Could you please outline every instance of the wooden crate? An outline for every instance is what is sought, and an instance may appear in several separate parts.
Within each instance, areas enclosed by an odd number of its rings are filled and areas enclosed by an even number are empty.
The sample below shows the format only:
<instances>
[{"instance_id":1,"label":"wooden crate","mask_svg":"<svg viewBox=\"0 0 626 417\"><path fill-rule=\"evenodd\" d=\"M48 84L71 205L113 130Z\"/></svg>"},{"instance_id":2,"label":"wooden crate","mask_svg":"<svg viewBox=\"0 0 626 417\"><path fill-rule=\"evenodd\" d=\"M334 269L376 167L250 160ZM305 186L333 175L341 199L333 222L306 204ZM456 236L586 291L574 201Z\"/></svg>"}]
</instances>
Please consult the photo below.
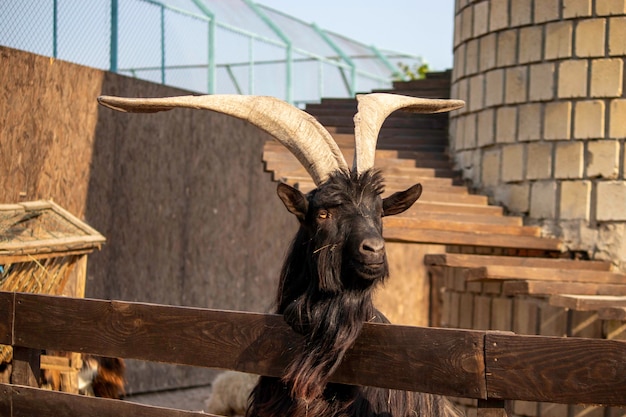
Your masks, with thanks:
<instances>
[{"instance_id":1,"label":"wooden crate","mask_svg":"<svg viewBox=\"0 0 626 417\"><path fill-rule=\"evenodd\" d=\"M0 290L5 291L34 293L75 297L84 297L88 254L101 247L106 240L101 234L53 202L49 201L35 201L16 204L0 204ZM57 359L42 357L42 369L46 369L47 363L52 363L50 370L60 371L62 384L66 391L75 391L77 370L82 366L80 355L68 353L61 361L68 364L60 370ZM10 346L0 345L0 364L7 364L12 361L13 351Z\"/></svg>"}]
</instances>

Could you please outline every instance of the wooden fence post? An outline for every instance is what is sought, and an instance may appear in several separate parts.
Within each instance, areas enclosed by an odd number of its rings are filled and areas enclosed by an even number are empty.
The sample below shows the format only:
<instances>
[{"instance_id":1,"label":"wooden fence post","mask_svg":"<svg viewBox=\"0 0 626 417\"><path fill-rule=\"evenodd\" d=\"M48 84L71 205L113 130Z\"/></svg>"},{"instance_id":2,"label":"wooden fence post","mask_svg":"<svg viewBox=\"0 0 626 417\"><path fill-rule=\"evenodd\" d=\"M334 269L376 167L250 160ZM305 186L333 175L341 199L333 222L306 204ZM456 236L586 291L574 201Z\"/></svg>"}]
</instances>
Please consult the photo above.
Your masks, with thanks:
<instances>
[{"instance_id":1,"label":"wooden fence post","mask_svg":"<svg viewBox=\"0 0 626 417\"><path fill-rule=\"evenodd\" d=\"M11 377L11 383L13 384L37 387L39 386L40 374L40 361L41 351L38 349L34 349L16 346L13 346L13 365Z\"/></svg>"}]
</instances>

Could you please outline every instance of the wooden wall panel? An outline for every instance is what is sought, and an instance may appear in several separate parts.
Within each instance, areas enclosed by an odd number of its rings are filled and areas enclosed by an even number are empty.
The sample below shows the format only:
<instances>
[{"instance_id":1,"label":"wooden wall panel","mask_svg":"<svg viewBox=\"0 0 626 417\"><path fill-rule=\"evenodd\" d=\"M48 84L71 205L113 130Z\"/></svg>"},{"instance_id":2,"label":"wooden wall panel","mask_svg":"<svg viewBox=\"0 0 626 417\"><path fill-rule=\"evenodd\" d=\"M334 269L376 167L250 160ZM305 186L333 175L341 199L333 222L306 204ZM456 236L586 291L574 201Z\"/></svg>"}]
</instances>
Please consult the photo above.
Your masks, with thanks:
<instances>
[{"instance_id":1,"label":"wooden wall panel","mask_svg":"<svg viewBox=\"0 0 626 417\"><path fill-rule=\"evenodd\" d=\"M51 199L102 233L108 239L101 251L90 255L85 293L89 297L141 301L168 304L265 312L271 309L281 264L298 223L284 208L275 193L275 184L264 170L261 150L269 136L252 126L228 116L191 110L176 110L155 114L124 114L100 107L95 99L101 94L152 97L190 94L185 91L113 74L0 46L0 122L2 137L0 141L0 204L39 199ZM185 368L162 367L139 362L128 367L129 392L167 388L208 382L212 376Z\"/></svg>"}]
</instances>

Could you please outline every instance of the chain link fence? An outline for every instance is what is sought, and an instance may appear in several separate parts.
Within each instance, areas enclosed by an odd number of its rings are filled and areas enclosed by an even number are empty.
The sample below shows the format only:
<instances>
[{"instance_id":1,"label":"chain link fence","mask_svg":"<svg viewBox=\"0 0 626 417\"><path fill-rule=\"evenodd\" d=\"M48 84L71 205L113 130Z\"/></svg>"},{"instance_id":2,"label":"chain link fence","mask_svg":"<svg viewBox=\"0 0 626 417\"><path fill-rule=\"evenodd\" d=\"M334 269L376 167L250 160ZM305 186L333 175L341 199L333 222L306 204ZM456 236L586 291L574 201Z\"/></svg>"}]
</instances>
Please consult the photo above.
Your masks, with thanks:
<instances>
[{"instance_id":1,"label":"chain link fence","mask_svg":"<svg viewBox=\"0 0 626 417\"><path fill-rule=\"evenodd\" d=\"M397 57L384 58L378 51L366 57L367 65L356 65L345 55L314 52L340 44L343 49L367 53L367 47L356 42L333 34L321 34L316 44L302 47L290 43L279 27L270 26L279 36L269 36L267 12L293 35L299 29L312 31L312 26L270 9L266 10L249 0L232 0L212 3L208 0L36 0L1 0L0 5L0 45L6 46L176 87L200 93L258 94L275 96L296 103L316 101L324 95L338 97L354 95L356 87L361 91L389 87L394 73L392 61ZM232 21L219 21L211 12L212 7L218 8L227 20L233 16ZM405 60L422 61L419 57L400 55ZM245 27L256 29L259 33L250 32Z\"/></svg>"}]
</instances>

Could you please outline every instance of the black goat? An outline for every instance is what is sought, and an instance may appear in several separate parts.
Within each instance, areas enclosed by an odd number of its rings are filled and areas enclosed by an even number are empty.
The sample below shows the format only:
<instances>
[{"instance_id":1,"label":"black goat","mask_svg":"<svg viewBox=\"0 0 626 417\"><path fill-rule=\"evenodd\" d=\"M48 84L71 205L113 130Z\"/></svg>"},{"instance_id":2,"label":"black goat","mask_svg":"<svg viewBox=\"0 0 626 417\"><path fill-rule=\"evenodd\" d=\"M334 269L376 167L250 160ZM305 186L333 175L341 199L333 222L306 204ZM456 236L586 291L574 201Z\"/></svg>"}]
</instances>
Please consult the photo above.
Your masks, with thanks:
<instances>
[{"instance_id":1,"label":"black goat","mask_svg":"<svg viewBox=\"0 0 626 417\"><path fill-rule=\"evenodd\" d=\"M463 101L428 99L376 93L358 96L358 111L355 117L355 153L353 167L349 169L341 151L327 130L308 114L273 97L243 96L191 96L147 99L99 98L100 103L116 110L139 112L154 112L179 107L198 108L221 112L247 121L264 130L288 148L304 166L318 187L305 196L299 191L285 184L278 185L278 194L288 210L298 218L300 227L282 270L277 299L277 312L282 314L293 329L304 336L305 342L282 378L262 377L253 392L248 417L379 417L450 416L457 414L448 402L438 396L377 388L352 386L327 382L339 365L345 353L354 343L365 321L387 322L386 318L373 307L372 290L388 276L388 270L382 228L382 217L400 213L409 208L420 196L422 188L419 184L382 200L383 180L379 172L373 169L378 132L388 114L399 109L421 113L437 113L463 107Z\"/></svg>"},{"instance_id":2,"label":"black goat","mask_svg":"<svg viewBox=\"0 0 626 417\"><path fill-rule=\"evenodd\" d=\"M253 392L248 417L295 416L432 416L454 415L454 411L448 402L437 396L378 388L353 386L326 382L359 334L364 322L371 321L388 323L387 319L373 306L372 295L373 289L389 275L382 229L382 217L400 213L409 208L420 196L422 189L420 183L382 200L383 180L378 170L368 170L361 174L353 172L336 172L325 182L306 196L286 184L278 185L278 194L288 210L298 218L300 226L283 267L276 301L277 309L294 330L305 336L305 343L282 379L263 376Z\"/></svg>"}]
</instances>

